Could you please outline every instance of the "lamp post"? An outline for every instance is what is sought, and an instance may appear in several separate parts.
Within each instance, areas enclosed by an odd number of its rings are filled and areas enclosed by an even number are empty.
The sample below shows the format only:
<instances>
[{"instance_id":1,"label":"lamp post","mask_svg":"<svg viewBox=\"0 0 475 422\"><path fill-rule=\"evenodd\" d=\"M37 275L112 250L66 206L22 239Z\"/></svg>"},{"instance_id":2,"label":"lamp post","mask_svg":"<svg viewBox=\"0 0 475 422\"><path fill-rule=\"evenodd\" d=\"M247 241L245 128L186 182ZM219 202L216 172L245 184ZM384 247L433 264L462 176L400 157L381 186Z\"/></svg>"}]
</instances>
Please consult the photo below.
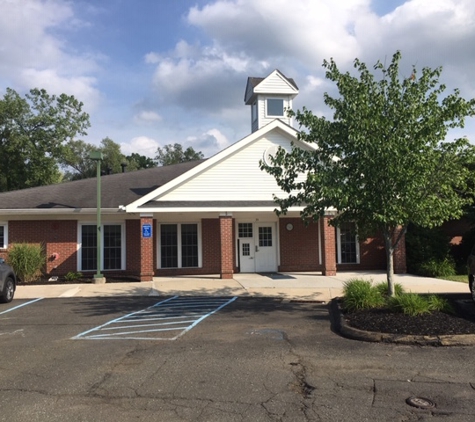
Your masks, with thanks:
<instances>
[{"instance_id":1,"label":"lamp post","mask_svg":"<svg viewBox=\"0 0 475 422\"><path fill-rule=\"evenodd\" d=\"M96 224L97 228L97 242L96 240L97 248L97 265L96 263L97 271L94 277L94 283L98 284L107 282L103 274L101 274L101 241L102 237L101 234L102 230L101 223L101 163L103 159L103 153L99 151L92 151L89 156L90 159L96 161L97 165L97 208L97 220Z\"/></svg>"}]
</instances>

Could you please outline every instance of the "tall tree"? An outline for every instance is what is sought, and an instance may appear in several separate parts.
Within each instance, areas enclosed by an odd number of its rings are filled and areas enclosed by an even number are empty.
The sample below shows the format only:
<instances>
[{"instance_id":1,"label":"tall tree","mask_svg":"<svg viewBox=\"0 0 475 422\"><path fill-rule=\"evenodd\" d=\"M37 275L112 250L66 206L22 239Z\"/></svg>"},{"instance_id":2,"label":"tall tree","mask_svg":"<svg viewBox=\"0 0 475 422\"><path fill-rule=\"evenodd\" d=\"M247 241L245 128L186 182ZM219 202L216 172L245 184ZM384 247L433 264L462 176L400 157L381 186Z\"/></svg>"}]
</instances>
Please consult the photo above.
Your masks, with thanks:
<instances>
[{"instance_id":1,"label":"tall tree","mask_svg":"<svg viewBox=\"0 0 475 422\"><path fill-rule=\"evenodd\" d=\"M163 166L185 162L197 160L204 158L202 151L196 152L192 147L188 147L185 151L181 144L176 143L174 144L169 144L164 146L163 149L159 147L157 149L157 156L154 158L157 160L158 164Z\"/></svg>"},{"instance_id":2,"label":"tall tree","mask_svg":"<svg viewBox=\"0 0 475 422\"><path fill-rule=\"evenodd\" d=\"M122 164L126 165L128 171L138 170L139 166L137 162L128 159L121 151L120 145L108 137L101 141L101 146L92 145L81 140L75 140L71 141L65 146L61 162L65 166L70 168L74 171L67 170L64 176L65 180L73 180L96 177L96 163L88 157L91 151L99 151L103 153L104 158L101 164L102 170L105 174L112 173L118 173L122 172Z\"/></svg>"},{"instance_id":3,"label":"tall tree","mask_svg":"<svg viewBox=\"0 0 475 422\"><path fill-rule=\"evenodd\" d=\"M347 222L355 222L361 239L370 234L381 233L384 238L387 261L388 293L394 296L393 271L393 254L411 222L424 228L436 226L449 219L459 217L465 205L472 201L472 195L461 195L467 188L471 175L466 164L474 161L474 147L464 138L445 142L449 129L464 126L464 118L475 115L475 101L461 98L458 90L443 98L445 86L439 83L441 68L423 68L420 75L414 66L409 77L401 77L399 69L401 54L397 51L388 67L379 62L373 67L382 77L376 78L361 61L355 59L354 66L360 77L340 72L334 60L323 62L327 78L336 84L339 94L336 98L324 93L324 103L334 110L333 120L315 116L307 108L294 114L302 129L297 136L302 141L317 145L311 151L295 148L288 154L280 148L271 167L261 164L261 168L272 175L288 197L277 199L283 214L293 205L304 205L303 218L317 218L331 207L339 212L331 222L335 227Z\"/></svg>"},{"instance_id":4,"label":"tall tree","mask_svg":"<svg viewBox=\"0 0 475 422\"><path fill-rule=\"evenodd\" d=\"M134 163L135 166L136 164L137 169L146 169L156 167L157 165L153 159L149 157L141 155L137 153L132 153L132 154L126 157L127 161L130 163Z\"/></svg>"},{"instance_id":5,"label":"tall tree","mask_svg":"<svg viewBox=\"0 0 475 422\"><path fill-rule=\"evenodd\" d=\"M13 90L8 87L6 93L0 101L0 191L8 191L60 182L61 174L59 170L58 160L62 155L64 145L72 140L78 135L86 135L86 129L90 126L88 114L82 111L83 104L73 97L62 93L60 96L50 95L43 89L33 89L23 98Z\"/></svg>"}]
</instances>

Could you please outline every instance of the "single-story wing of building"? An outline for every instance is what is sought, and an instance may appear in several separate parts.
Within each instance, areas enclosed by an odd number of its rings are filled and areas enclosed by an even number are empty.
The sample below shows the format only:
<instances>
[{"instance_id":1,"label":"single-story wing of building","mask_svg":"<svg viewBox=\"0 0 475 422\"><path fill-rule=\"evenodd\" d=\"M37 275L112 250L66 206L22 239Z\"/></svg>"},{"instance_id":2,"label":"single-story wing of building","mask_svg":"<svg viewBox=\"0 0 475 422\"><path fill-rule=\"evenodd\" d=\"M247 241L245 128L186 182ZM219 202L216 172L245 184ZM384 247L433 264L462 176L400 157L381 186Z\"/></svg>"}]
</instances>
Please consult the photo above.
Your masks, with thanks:
<instances>
[{"instance_id":1,"label":"single-story wing of building","mask_svg":"<svg viewBox=\"0 0 475 422\"><path fill-rule=\"evenodd\" d=\"M248 78L244 102L251 107L251 134L207 159L130 172L101 176L101 262L97 263L97 180L93 178L9 192L0 193L0 257L6 257L11 244L24 242L44 245L47 260L45 270L47 274L61 276L73 271L93 275L99 266L104 275L124 275L146 281L158 276L219 274L223 278L232 278L235 272L254 273L312 271L334 276L337 271L381 270L386 266L384 246L381 238L358 239L351 224L336 228L327 224L334 214L331 210L317 221L306 224L300 219L300 207L291 208L285 216L277 216L273 195L281 192L273 177L260 169L259 162L267 160L280 146L290 151L292 143L299 148L313 148L300 142L285 109L292 107L292 100L299 93L296 83L276 70L265 78ZM405 272L405 251L403 242L396 252L395 272Z\"/></svg>"}]
</instances>

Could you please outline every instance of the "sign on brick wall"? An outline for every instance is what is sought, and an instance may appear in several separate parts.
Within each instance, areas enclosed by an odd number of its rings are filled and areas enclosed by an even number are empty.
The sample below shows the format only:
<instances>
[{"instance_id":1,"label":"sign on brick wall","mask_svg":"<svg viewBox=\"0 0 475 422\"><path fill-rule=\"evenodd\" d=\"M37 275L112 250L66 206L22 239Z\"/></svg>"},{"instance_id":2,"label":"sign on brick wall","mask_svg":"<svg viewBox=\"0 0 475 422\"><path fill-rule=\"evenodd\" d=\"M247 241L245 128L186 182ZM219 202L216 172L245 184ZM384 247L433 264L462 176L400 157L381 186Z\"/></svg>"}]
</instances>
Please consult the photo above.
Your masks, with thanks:
<instances>
[{"instance_id":1,"label":"sign on brick wall","mask_svg":"<svg viewBox=\"0 0 475 422\"><path fill-rule=\"evenodd\" d=\"M151 238L152 236L152 228L151 224L143 224L142 227L142 237L145 238Z\"/></svg>"}]
</instances>

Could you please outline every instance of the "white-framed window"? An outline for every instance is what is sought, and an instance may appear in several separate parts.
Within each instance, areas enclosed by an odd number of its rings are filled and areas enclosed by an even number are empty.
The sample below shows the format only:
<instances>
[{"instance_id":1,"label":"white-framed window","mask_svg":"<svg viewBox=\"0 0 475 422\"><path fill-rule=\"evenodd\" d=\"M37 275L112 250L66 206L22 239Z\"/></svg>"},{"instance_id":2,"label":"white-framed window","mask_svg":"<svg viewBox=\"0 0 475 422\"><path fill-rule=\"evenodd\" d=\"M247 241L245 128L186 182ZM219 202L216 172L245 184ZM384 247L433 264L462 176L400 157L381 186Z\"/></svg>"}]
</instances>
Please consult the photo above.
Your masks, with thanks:
<instances>
[{"instance_id":1,"label":"white-framed window","mask_svg":"<svg viewBox=\"0 0 475 422\"><path fill-rule=\"evenodd\" d=\"M197 223L162 223L159 227L159 233L158 240L159 244L158 251L158 258L159 268L196 268L202 266L201 260L201 226Z\"/></svg>"},{"instance_id":2,"label":"white-framed window","mask_svg":"<svg viewBox=\"0 0 475 422\"><path fill-rule=\"evenodd\" d=\"M124 223L106 223L102 224L101 243L101 270L125 270L125 228ZM78 271L93 271L97 270L97 227L95 223L79 223L78 243L79 247L78 262Z\"/></svg>"},{"instance_id":3,"label":"white-framed window","mask_svg":"<svg viewBox=\"0 0 475 422\"><path fill-rule=\"evenodd\" d=\"M359 242L356 233L356 227L354 223L345 223L337 228L337 244L338 264L360 264Z\"/></svg>"},{"instance_id":4,"label":"white-framed window","mask_svg":"<svg viewBox=\"0 0 475 422\"><path fill-rule=\"evenodd\" d=\"M7 249L8 245L8 224L4 222L0 222L0 249Z\"/></svg>"},{"instance_id":5,"label":"white-framed window","mask_svg":"<svg viewBox=\"0 0 475 422\"><path fill-rule=\"evenodd\" d=\"M266 115L270 117L283 117L284 115L284 100L280 98L267 98L266 103Z\"/></svg>"}]
</instances>

